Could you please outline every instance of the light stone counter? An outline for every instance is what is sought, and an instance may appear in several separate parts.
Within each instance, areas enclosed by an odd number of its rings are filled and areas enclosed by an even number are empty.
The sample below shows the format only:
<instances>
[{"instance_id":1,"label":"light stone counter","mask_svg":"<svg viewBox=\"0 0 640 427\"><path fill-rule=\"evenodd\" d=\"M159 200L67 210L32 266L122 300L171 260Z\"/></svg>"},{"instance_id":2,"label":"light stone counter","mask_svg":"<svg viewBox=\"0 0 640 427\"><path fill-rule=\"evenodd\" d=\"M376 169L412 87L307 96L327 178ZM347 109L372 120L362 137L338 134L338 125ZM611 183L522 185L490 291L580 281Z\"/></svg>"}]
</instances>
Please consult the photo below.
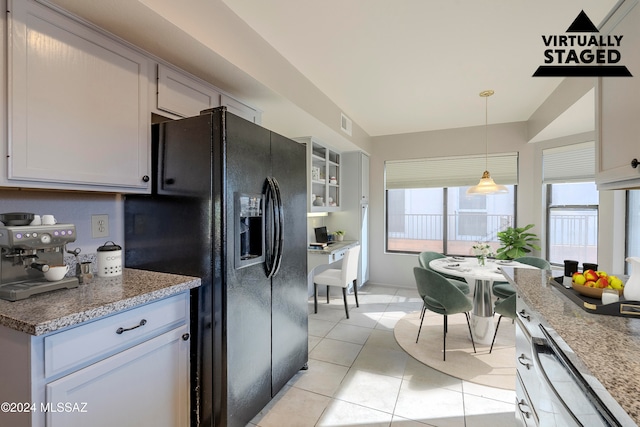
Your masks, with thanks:
<instances>
[{"instance_id":1,"label":"light stone counter","mask_svg":"<svg viewBox=\"0 0 640 427\"><path fill-rule=\"evenodd\" d=\"M102 278L95 276L89 284L82 284L77 288L54 291L32 296L24 300L13 302L0 300L0 325L33 335L41 335L131 308L169 296L200 286L200 278L124 268L122 275L110 278Z\"/></svg>"},{"instance_id":2,"label":"light stone counter","mask_svg":"<svg viewBox=\"0 0 640 427\"><path fill-rule=\"evenodd\" d=\"M564 295L549 282L552 273L542 270L510 268L503 268L505 276L515 287L519 295L545 327L555 330L554 339L560 338L559 344L566 343L570 350L567 355L571 361L580 371L585 379L595 385L601 384L622 409L628 414L636 425L640 423L640 333L640 318L621 317L588 313ZM607 405L618 417L619 409L614 401L612 406ZM623 413L621 419L626 418Z\"/></svg>"}]
</instances>

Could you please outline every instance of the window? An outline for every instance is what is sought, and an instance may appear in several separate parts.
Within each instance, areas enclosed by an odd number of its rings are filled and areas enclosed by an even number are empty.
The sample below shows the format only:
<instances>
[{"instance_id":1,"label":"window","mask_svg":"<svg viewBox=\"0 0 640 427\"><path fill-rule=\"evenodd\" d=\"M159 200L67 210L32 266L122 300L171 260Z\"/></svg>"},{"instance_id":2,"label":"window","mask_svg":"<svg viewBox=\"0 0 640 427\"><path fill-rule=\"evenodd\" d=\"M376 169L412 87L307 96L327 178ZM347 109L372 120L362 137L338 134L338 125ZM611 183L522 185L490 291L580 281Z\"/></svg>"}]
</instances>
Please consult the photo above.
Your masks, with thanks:
<instances>
[{"instance_id":1,"label":"window","mask_svg":"<svg viewBox=\"0 0 640 427\"><path fill-rule=\"evenodd\" d=\"M576 260L581 263L586 262L597 263L598 211L598 191L594 182L583 183L547 184L548 207L547 218L547 256L549 263L562 265L566 259Z\"/></svg>"},{"instance_id":2,"label":"window","mask_svg":"<svg viewBox=\"0 0 640 427\"><path fill-rule=\"evenodd\" d=\"M553 264L562 265L566 259L576 260L581 263L586 262L597 263L598 212L599 194L594 181L595 150L593 141L543 150L543 181L546 186L547 204L547 227L546 246L547 260Z\"/></svg>"},{"instance_id":3,"label":"window","mask_svg":"<svg viewBox=\"0 0 640 427\"><path fill-rule=\"evenodd\" d=\"M387 247L389 251L400 252L420 252L426 250L440 252L444 252L443 235L444 218L443 213L444 190L440 188L425 188L421 189L396 189L387 191Z\"/></svg>"},{"instance_id":4,"label":"window","mask_svg":"<svg viewBox=\"0 0 640 427\"><path fill-rule=\"evenodd\" d=\"M627 193L627 243L626 252L627 256L640 257L640 190L629 190Z\"/></svg>"},{"instance_id":5,"label":"window","mask_svg":"<svg viewBox=\"0 0 640 427\"><path fill-rule=\"evenodd\" d=\"M488 167L496 182L509 187L509 194L466 196L466 189L477 182L486 166L484 156L437 158L387 162L385 176L386 200L386 247L388 252L418 253L424 251L432 251L456 255L469 255L471 247L476 241L485 241L498 249L497 232L515 223L515 183L517 179L517 154L491 156Z\"/></svg>"},{"instance_id":6,"label":"window","mask_svg":"<svg viewBox=\"0 0 640 427\"><path fill-rule=\"evenodd\" d=\"M514 224L515 200L515 186L510 185L508 194L481 196L466 196L466 187L414 189L401 189L387 190L387 251L395 252L418 253L424 251L432 251L456 255L469 255L471 246L477 241L489 242L496 250L499 246L496 233ZM472 198L479 199L468 206L463 203Z\"/></svg>"}]
</instances>

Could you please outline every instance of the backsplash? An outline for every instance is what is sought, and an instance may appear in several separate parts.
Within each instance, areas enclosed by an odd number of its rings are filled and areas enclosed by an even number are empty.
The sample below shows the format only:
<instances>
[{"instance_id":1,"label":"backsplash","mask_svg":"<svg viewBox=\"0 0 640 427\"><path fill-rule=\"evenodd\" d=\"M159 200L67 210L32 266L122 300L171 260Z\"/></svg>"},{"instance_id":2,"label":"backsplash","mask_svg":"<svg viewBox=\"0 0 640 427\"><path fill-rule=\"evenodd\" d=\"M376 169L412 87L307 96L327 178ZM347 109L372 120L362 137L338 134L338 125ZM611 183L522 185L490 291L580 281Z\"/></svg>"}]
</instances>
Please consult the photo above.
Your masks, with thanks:
<instances>
[{"instance_id":1,"label":"backsplash","mask_svg":"<svg viewBox=\"0 0 640 427\"><path fill-rule=\"evenodd\" d=\"M78 263L78 259L80 263L85 262L91 262L91 269L92 273L96 274L97 270L97 257L96 253L92 253L84 254L80 253L77 257L73 255L68 254L64 256L64 263L69 266L69 271L67 272L66 277L76 276L76 270Z\"/></svg>"},{"instance_id":2,"label":"backsplash","mask_svg":"<svg viewBox=\"0 0 640 427\"><path fill-rule=\"evenodd\" d=\"M47 214L53 214L58 223L70 223L75 225L77 237L75 242L69 243L67 250L81 249L80 257L81 261L85 255L95 257L96 250L106 242L111 241L123 246L124 242L123 209L123 203L122 196L118 194L28 190L0 189L0 213L17 212L28 212L40 215ZM91 215L107 215L109 222L109 236L100 238L92 238L91 229ZM75 271L75 259L73 259L74 268L69 271Z\"/></svg>"}]
</instances>

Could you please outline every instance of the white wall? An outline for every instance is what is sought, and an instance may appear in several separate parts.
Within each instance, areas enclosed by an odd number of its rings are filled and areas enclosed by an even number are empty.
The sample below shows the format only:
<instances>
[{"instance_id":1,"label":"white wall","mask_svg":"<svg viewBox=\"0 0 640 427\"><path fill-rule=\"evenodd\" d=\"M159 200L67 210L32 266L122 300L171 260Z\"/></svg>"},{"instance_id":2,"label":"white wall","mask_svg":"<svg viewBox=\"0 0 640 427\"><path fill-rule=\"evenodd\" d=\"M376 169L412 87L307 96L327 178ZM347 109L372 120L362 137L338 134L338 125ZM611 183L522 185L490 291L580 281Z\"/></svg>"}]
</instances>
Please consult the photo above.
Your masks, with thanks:
<instances>
[{"instance_id":1,"label":"white wall","mask_svg":"<svg viewBox=\"0 0 640 427\"><path fill-rule=\"evenodd\" d=\"M412 270L417 264L417 255L385 253L384 163L388 160L396 160L416 158L485 154L485 134L484 126L386 136L373 138L373 149L370 159L370 222L370 282L405 287L415 287L415 282ZM519 152L519 178L518 207L517 218L518 224L539 223L532 214L540 200L530 195L535 177L533 164L534 148L526 142L526 122L518 122L498 125L490 125L488 130L489 146L489 153L512 152ZM479 181L482 170L477 177Z\"/></svg>"}]
</instances>

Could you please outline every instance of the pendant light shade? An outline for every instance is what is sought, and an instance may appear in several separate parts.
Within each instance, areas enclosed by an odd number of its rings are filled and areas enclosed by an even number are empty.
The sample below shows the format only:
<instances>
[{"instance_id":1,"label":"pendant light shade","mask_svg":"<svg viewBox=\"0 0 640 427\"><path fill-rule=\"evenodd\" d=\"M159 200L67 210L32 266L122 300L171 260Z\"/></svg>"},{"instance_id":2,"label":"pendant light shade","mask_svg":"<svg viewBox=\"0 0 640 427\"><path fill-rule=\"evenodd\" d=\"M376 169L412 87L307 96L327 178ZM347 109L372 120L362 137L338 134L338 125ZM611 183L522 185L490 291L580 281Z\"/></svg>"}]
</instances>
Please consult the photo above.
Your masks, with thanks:
<instances>
[{"instance_id":1,"label":"pendant light shade","mask_svg":"<svg viewBox=\"0 0 640 427\"><path fill-rule=\"evenodd\" d=\"M467 189L466 194L469 195L482 195L504 193L508 193L508 189L503 185L496 184L491 177L488 168L488 97L494 94L494 90L487 90L480 93L480 96L485 98L485 170L478 184Z\"/></svg>"}]
</instances>

